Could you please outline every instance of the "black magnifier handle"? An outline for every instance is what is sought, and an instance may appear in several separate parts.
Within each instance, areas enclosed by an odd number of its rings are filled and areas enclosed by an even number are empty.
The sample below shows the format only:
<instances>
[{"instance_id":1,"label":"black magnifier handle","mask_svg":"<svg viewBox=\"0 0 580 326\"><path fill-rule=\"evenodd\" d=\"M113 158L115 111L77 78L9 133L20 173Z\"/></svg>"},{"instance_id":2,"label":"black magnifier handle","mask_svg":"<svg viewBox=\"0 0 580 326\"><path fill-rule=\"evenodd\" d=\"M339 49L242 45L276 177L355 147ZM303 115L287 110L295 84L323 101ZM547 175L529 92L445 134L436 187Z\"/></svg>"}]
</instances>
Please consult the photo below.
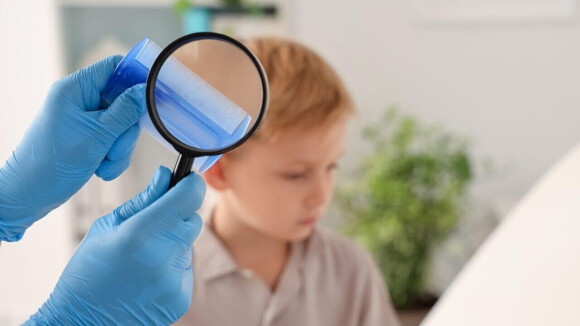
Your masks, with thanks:
<instances>
[{"instance_id":1,"label":"black magnifier handle","mask_svg":"<svg viewBox=\"0 0 580 326\"><path fill-rule=\"evenodd\" d=\"M170 183L169 188L171 188L176 185L179 181L191 173L191 171L194 161L194 157L185 156L180 153L178 159L174 168Z\"/></svg>"}]
</instances>

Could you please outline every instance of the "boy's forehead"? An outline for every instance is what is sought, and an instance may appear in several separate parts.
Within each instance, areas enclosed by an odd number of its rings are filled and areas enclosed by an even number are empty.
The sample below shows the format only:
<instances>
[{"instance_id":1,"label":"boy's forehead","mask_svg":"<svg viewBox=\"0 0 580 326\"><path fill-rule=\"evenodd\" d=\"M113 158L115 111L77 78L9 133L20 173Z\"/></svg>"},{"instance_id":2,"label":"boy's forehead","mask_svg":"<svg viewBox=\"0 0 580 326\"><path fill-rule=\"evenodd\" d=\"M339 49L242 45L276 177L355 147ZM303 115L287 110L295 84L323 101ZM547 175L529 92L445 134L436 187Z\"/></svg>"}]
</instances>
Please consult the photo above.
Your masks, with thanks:
<instances>
[{"instance_id":1,"label":"boy's forehead","mask_svg":"<svg viewBox=\"0 0 580 326\"><path fill-rule=\"evenodd\" d=\"M346 129L346 123L335 123L331 125L308 128L290 128L281 132L275 138L257 141L258 151L272 155L272 159L278 161L295 161L299 162L322 157L339 157L343 151L344 145L344 137Z\"/></svg>"}]
</instances>

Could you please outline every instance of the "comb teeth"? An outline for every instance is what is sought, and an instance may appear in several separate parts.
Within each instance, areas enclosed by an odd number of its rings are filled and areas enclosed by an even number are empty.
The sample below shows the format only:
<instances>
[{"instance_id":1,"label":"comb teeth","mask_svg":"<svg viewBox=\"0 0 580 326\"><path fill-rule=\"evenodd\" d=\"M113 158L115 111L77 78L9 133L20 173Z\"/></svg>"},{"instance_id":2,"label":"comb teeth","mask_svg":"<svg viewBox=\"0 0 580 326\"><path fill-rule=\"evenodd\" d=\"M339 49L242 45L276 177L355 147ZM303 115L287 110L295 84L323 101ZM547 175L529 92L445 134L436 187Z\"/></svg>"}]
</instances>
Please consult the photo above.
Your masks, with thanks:
<instances>
[{"instance_id":1,"label":"comb teeth","mask_svg":"<svg viewBox=\"0 0 580 326\"><path fill-rule=\"evenodd\" d=\"M161 52L162 50L157 44L149 40L147 43L139 53L136 57L136 60L142 64L149 70L150 70L154 62Z\"/></svg>"},{"instance_id":2,"label":"comb teeth","mask_svg":"<svg viewBox=\"0 0 580 326\"><path fill-rule=\"evenodd\" d=\"M158 78L174 92L181 97L195 109L197 110L220 127L231 136L248 114L248 113L202 78L187 67L171 55L164 64L159 74ZM161 52L161 48L153 42L149 41L136 58L139 62L150 70L155 60Z\"/></svg>"}]
</instances>

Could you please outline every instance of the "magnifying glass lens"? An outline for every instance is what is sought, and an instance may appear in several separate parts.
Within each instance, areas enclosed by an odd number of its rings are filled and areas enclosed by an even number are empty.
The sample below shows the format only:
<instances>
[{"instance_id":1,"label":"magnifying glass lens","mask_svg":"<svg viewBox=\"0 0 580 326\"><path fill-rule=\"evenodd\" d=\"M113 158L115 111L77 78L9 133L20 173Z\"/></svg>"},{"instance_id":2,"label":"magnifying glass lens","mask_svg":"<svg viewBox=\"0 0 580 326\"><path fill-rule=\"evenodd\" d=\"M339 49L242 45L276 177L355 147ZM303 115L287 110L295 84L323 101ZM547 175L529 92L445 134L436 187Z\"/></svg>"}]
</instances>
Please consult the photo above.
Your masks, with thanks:
<instances>
[{"instance_id":1,"label":"magnifying glass lens","mask_svg":"<svg viewBox=\"0 0 580 326\"><path fill-rule=\"evenodd\" d=\"M265 96L263 92L263 82L255 64L249 56L237 46L227 41L218 39L199 39L181 44L163 63L158 74L155 87L155 105L160 122L166 130L174 139L195 150L206 151L219 151L234 145L246 136L258 121L258 117L262 109Z\"/></svg>"}]
</instances>

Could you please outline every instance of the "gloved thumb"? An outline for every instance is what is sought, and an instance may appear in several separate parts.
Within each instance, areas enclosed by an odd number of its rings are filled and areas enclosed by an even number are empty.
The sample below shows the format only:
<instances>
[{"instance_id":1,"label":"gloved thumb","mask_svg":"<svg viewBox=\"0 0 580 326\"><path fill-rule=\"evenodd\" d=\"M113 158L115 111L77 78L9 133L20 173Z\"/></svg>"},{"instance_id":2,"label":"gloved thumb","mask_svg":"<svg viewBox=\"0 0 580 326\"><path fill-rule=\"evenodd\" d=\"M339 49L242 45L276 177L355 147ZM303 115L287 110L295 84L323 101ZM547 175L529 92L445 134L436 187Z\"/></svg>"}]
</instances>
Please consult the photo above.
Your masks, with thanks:
<instances>
[{"instance_id":1,"label":"gloved thumb","mask_svg":"<svg viewBox=\"0 0 580 326\"><path fill-rule=\"evenodd\" d=\"M128 218L136 214L152 204L164 194L168 189L171 177L171 172L167 167L160 166L157 170L152 178L150 183L146 189L130 200L115 209L112 213L115 219L115 224L119 224Z\"/></svg>"},{"instance_id":2,"label":"gloved thumb","mask_svg":"<svg viewBox=\"0 0 580 326\"><path fill-rule=\"evenodd\" d=\"M114 100L112 104L106 109L102 113L99 120L105 130L110 131L116 138L122 134L128 129L136 124L147 111L145 101L145 84L138 84L126 90Z\"/></svg>"}]
</instances>

